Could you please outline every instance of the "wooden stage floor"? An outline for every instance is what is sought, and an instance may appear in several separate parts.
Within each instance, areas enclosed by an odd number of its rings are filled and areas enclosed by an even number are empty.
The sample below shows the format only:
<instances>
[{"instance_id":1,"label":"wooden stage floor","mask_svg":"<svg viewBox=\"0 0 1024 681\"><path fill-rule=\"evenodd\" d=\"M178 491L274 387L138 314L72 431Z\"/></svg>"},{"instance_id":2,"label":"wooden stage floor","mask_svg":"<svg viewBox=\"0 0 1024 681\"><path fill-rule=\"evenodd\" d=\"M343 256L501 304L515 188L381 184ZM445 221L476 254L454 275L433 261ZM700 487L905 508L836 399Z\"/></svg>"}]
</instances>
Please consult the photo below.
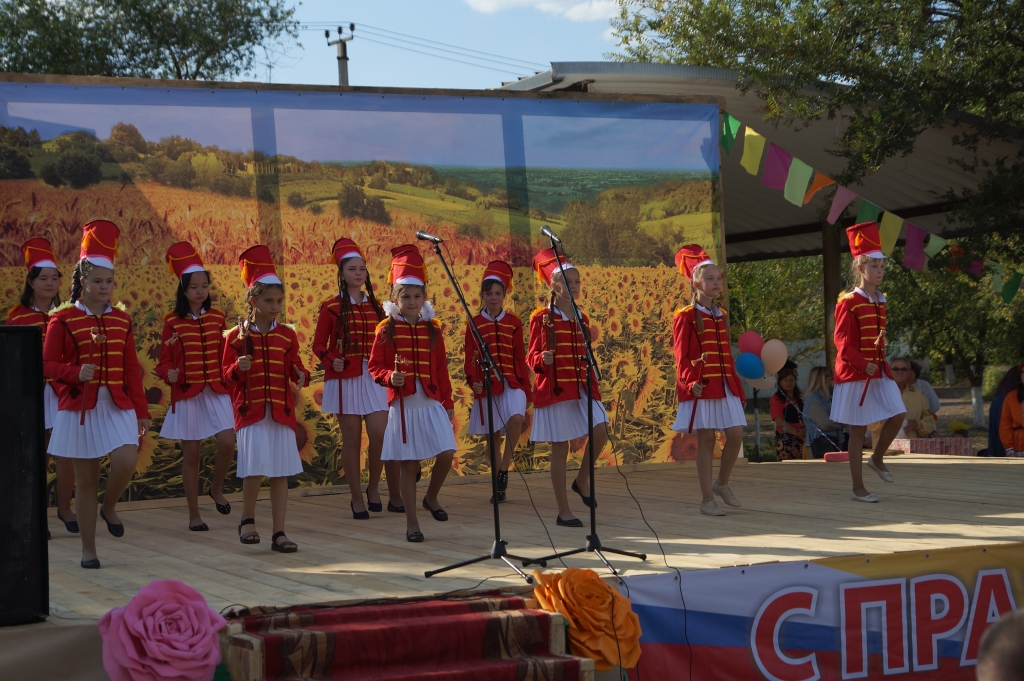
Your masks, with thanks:
<instances>
[{"instance_id":1,"label":"wooden stage floor","mask_svg":"<svg viewBox=\"0 0 1024 681\"><path fill-rule=\"evenodd\" d=\"M78 624L123 604L151 579L178 578L202 592L213 607L292 604L419 595L469 588L490 577L482 586L522 584L502 562L490 561L426 580L422 572L488 552L493 534L488 484L454 476L439 496L451 519L441 524L420 511L426 543L412 545L404 540L404 516L385 512L367 521L352 521L348 493L319 494L314 490L294 490L289 503L287 529L301 549L290 556L270 551L270 501L259 501L257 523L264 543L245 547L236 540L241 501L234 501L230 517L217 514L208 498L202 509L211 532L195 533L187 531L187 512L180 500L124 505L125 537L114 540L103 528L99 533L100 571L80 569L80 541L51 516L49 525L51 625ZM1024 460L907 455L887 459L896 484L886 484L865 468L869 488L882 498L876 505L850 501L848 465L811 461L738 465L731 484L743 506L722 518L702 517L698 510L700 495L693 464L660 464L623 470L650 524L658 532L672 567L695 569L755 563L1020 541L1024 530ZM599 533L604 544L649 555L647 563L624 558L612 560L626 575L667 570L657 545L618 472L606 468L598 471ZM501 506L503 534L514 552L533 557L551 553L551 546L527 495L522 477L512 472L507 502ZM525 476L556 548L560 550L584 544L584 530L557 527L548 474L536 473ZM565 560L567 566L602 568L596 556L585 553ZM585 508L571 492L572 509L582 519Z\"/></svg>"}]
</instances>

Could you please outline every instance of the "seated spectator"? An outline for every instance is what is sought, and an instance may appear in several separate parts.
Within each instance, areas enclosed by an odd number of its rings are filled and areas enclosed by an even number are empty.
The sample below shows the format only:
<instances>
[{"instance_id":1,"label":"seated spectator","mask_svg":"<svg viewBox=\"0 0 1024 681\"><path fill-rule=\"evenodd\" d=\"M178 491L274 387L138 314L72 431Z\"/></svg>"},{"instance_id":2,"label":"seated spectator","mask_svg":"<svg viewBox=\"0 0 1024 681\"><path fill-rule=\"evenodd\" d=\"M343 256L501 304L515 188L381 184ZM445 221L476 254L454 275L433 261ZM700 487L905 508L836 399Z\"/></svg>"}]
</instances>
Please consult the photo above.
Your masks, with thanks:
<instances>
[{"instance_id":1,"label":"seated spectator","mask_svg":"<svg viewBox=\"0 0 1024 681\"><path fill-rule=\"evenodd\" d=\"M1000 439L1005 451L1005 456L1011 456L1024 457L1024 361L1014 369L1016 369L1016 388L1005 395L1001 411L1000 430Z\"/></svg>"},{"instance_id":2,"label":"seated spectator","mask_svg":"<svg viewBox=\"0 0 1024 681\"><path fill-rule=\"evenodd\" d=\"M1000 426L1003 406L1005 397L1008 393L1016 391L1020 381L1020 374L1018 366L1012 366L1004 375L995 389L994 396L990 405L988 436L988 450L987 455L991 457L1003 457L1007 455L1003 446L1000 434Z\"/></svg>"},{"instance_id":3,"label":"seated spectator","mask_svg":"<svg viewBox=\"0 0 1024 681\"><path fill-rule=\"evenodd\" d=\"M803 400L797 385L797 365L787 361L785 366L778 372L776 389L770 400L770 412L775 425L775 446L778 461L790 459L802 459L806 432L806 428L802 419Z\"/></svg>"},{"instance_id":4,"label":"seated spectator","mask_svg":"<svg viewBox=\"0 0 1024 681\"><path fill-rule=\"evenodd\" d=\"M831 368L820 366L811 368L804 404L803 416L813 458L820 459L828 452L846 451L848 447L848 436L844 431L844 426L830 419L833 384L833 372Z\"/></svg>"},{"instance_id":5,"label":"seated spectator","mask_svg":"<svg viewBox=\"0 0 1024 681\"><path fill-rule=\"evenodd\" d=\"M1024 681L1024 609L1009 612L985 630L979 646L976 673L978 681Z\"/></svg>"},{"instance_id":6,"label":"seated spectator","mask_svg":"<svg viewBox=\"0 0 1024 681\"><path fill-rule=\"evenodd\" d=\"M902 430L896 438L922 438L930 436L935 432L936 424L936 418L930 411L923 393L910 384L912 376L912 370L909 361L905 358L896 358L889 363L894 379L901 391L904 404L907 410ZM868 430L876 437L885 422L877 422L868 426Z\"/></svg>"},{"instance_id":7,"label":"seated spectator","mask_svg":"<svg viewBox=\"0 0 1024 681\"><path fill-rule=\"evenodd\" d=\"M920 390L926 397L929 409L934 416L940 411L941 403L932 385L927 381L921 378L923 366L921 362L913 360L909 360L914 379L911 383L914 387Z\"/></svg>"}]
</instances>

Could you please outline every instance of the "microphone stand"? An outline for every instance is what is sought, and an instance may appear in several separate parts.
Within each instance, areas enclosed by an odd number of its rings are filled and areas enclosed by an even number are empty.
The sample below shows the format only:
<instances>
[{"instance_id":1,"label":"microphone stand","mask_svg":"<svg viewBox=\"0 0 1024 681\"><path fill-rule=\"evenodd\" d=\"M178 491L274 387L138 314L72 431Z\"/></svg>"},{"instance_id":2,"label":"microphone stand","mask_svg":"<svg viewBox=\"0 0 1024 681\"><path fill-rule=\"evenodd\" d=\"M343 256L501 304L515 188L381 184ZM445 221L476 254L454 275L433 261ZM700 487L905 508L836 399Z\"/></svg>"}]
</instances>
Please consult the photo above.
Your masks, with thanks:
<instances>
[{"instance_id":1,"label":"microphone stand","mask_svg":"<svg viewBox=\"0 0 1024 681\"><path fill-rule=\"evenodd\" d=\"M507 552L506 547L508 542L501 537L497 482L497 462L496 443L493 410L493 394L492 377L499 381L503 379L485 341L482 336L460 287L441 252L439 242L434 241L433 249L440 261L453 288L456 292L466 315L469 327L480 351L477 362L483 373L487 407L488 440L491 474L494 526L494 541L489 553L434 570L423 572L427 578L444 572L489 560L501 560L509 566L529 584L534 584L534 578L524 573L512 560L521 561L523 565L538 564L542 567L546 567L547 563L545 559L530 560Z\"/></svg>"},{"instance_id":2,"label":"microphone stand","mask_svg":"<svg viewBox=\"0 0 1024 681\"><path fill-rule=\"evenodd\" d=\"M559 252L559 243L552 235L548 234L552 249L555 255L564 286L569 298L575 319L584 337L585 355L580 358L586 366L587 372L586 388L587 402L589 477L591 502L590 507L590 534L586 535L587 544L583 547L546 556L535 561L523 561L524 567L536 562L543 567L545 562L585 552L591 552L598 556L608 569L615 575L619 574L601 552L613 553L645 561L648 555L641 553L634 553L609 547L603 545L597 533L596 507L595 467L593 408L594 403L593 382L595 375L600 381L600 375L596 359L594 355L589 330L584 325L582 315L571 293L565 271L562 267L564 255Z\"/></svg>"}]
</instances>

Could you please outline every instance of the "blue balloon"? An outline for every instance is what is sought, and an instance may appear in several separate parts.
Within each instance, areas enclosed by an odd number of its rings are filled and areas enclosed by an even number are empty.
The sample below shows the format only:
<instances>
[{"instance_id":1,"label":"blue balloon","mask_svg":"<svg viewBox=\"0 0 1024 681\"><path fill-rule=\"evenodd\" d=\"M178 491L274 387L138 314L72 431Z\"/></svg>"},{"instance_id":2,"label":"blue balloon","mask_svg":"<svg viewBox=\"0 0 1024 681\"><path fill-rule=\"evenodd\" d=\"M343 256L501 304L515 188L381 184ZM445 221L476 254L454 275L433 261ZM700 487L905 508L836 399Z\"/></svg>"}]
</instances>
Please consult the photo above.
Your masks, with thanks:
<instances>
[{"instance_id":1,"label":"blue balloon","mask_svg":"<svg viewBox=\"0 0 1024 681\"><path fill-rule=\"evenodd\" d=\"M753 353L741 353L736 359L735 363L736 369L740 376L747 379L758 379L764 377L764 365L761 359Z\"/></svg>"}]
</instances>

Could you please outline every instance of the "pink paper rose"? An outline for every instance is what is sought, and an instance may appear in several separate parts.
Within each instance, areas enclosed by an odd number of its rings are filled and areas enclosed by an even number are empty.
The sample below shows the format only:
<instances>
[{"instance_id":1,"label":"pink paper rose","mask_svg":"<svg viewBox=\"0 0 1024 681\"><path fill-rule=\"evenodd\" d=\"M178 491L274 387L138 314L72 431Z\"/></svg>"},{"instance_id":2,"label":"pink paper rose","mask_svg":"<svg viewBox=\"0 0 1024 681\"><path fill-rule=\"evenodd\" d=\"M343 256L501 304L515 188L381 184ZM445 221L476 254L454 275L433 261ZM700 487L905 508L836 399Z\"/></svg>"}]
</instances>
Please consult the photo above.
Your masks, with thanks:
<instances>
[{"instance_id":1,"label":"pink paper rose","mask_svg":"<svg viewBox=\"0 0 1024 681\"><path fill-rule=\"evenodd\" d=\"M221 658L218 631L227 624L219 613L210 608L201 594L182 582L175 580L154 580L142 589L124 606L109 611L99 622L99 630L103 640L103 664L112 681L211 681Z\"/></svg>"}]
</instances>

